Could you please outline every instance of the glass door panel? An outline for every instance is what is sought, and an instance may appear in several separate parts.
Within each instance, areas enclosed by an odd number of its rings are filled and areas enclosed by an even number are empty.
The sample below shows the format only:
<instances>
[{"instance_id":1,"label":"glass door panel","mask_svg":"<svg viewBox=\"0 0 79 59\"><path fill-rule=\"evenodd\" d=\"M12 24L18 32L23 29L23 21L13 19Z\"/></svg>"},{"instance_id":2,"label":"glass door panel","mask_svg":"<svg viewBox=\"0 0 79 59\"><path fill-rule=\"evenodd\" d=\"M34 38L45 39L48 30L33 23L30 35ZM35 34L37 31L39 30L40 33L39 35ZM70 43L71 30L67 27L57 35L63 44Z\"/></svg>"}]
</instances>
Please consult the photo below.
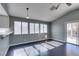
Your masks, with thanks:
<instances>
[{"instance_id":1,"label":"glass door panel","mask_svg":"<svg viewBox=\"0 0 79 59\"><path fill-rule=\"evenodd\" d=\"M73 23L67 23L67 42L75 44L78 44L79 40L79 22L75 22Z\"/></svg>"}]
</instances>

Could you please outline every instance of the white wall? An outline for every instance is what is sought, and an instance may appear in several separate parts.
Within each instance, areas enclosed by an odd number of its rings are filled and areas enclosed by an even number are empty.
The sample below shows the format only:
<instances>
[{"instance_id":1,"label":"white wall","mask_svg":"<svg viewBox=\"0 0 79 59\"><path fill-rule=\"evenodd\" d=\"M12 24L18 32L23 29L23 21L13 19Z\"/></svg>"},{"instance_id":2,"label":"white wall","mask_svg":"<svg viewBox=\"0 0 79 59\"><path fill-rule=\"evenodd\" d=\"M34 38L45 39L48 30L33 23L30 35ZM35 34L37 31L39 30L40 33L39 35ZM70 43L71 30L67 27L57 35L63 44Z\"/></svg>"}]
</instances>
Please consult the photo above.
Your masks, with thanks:
<instances>
[{"instance_id":1,"label":"white wall","mask_svg":"<svg viewBox=\"0 0 79 59\"><path fill-rule=\"evenodd\" d=\"M9 16L0 16L0 28L9 28Z\"/></svg>"},{"instance_id":2,"label":"white wall","mask_svg":"<svg viewBox=\"0 0 79 59\"><path fill-rule=\"evenodd\" d=\"M6 37L3 39L2 40L0 36L0 56L2 56L6 55L7 52L9 47L9 37ZM7 16L0 16L0 28L9 28L9 17Z\"/></svg>"},{"instance_id":3,"label":"white wall","mask_svg":"<svg viewBox=\"0 0 79 59\"><path fill-rule=\"evenodd\" d=\"M79 21L79 9L76 10L71 12L56 20L52 22L51 29L52 38L56 40L66 42L66 34L67 36L66 31L66 23L72 21Z\"/></svg>"}]
</instances>

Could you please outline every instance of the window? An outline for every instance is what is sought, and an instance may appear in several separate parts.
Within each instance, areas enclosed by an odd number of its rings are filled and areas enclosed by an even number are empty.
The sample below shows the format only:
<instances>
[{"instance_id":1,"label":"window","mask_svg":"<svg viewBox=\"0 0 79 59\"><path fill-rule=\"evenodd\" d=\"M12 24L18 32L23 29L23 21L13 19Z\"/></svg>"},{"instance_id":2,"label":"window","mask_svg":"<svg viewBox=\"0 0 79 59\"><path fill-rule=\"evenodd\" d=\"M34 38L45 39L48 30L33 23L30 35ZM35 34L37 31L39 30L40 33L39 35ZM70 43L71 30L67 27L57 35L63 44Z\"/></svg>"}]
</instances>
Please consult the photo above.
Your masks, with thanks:
<instances>
[{"instance_id":1,"label":"window","mask_svg":"<svg viewBox=\"0 0 79 59\"><path fill-rule=\"evenodd\" d=\"M43 33L43 24L40 24L40 33Z\"/></svg>"},{"instance_id":2,"label":"window","mask_svg":"<svg viewBox=\"0 0 79 59\"><path fill-rule=\"evenodd\" d=\"M37 23L35 23L35 33L39 33L39 24Z\"/></svg>"},{"instance_id":3,"label":"window","mask_svg":"<svg viewBox=\"0 0 79 59\"><path fill-rule=\"evenodd\" d=\"M47 26L48 25L44 24L44 33L47 33Z\"/></svg>"},{"instance_id":4,"label":"window","mask_svg":"<svg viewBox=\"0 0 79 59\"><path fill-rule=\"evenodd\" d=\"M47 33L47 24L39 24L39 23L29 23L29 30L28 30L28 22L21 22L21 21L16 21L14 22L14 34L18 35L18 34L27 34L30 33L30 34L39 33L40 32L40 33ZM29 31L29 32L28 31Z\"/></svg>"},{"instance_id":5,"label":"window","mask_svg":"<svg viewBox=\"0 0 79 59\"><path fill-rule=\"evenodd\" d=\"M34 23L30 23L30 34L34 34Z\"/></svg>"},{"instance_id":6,"label":"window","mask_svg":"<svg viewBox=\"0 0 79 59\"><path fill-rule=\"evenodd\" d=\"M22 34L28 34L28 23L26 22L22 22Z\"/></svg>"},{"instance_id":7,"label":"window","mask_svg":"<svg viewBox=\"0 0 79 59\"><path fill-rule=\"evenodd\" d=\"M15 21L14 24L14 34L21 34L21 22L17 21Z\"/></svg>"}]
</instances>

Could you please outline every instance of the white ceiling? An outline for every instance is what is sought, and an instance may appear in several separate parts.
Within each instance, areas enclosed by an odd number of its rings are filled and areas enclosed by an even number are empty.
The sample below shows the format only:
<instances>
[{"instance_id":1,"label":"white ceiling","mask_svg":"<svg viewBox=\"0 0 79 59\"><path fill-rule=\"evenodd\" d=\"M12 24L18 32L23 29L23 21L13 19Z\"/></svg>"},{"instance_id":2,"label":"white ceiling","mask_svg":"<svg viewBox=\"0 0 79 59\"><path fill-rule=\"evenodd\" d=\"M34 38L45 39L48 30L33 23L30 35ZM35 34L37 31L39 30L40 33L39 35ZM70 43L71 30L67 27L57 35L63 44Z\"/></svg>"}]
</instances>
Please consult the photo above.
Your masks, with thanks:
<instances>
[{"instance_id":1,"label":"white ceiling","mask_svg":"<svg viewBox=\"0 0 79 59\"><path fill-rule=\"evenodd\" d=\"M4 15L8 16L8 15L5 10L0 3L0 15Z\"/></svg>"},{"instance_id":2,"label":"white ceiling","mask_svg":"<svg viewBox=\"0 0 79 59\"><path fill-rule=\"evenodd\" d=\"M54 20L58 18L59 17L60 17L68 12L69 12L75 9L79 8L79 4L78 3L74 3L69 7L64 3L62 3L60 7L56 10L51 11L50 8L52 5L48 3L7 3L8 13L10 16L13 16L26 18L27 13L26 8L29 8L29 13L30 19L41 20L41 21L45 21L49 22Z\"/></svg>"}]
</instances>

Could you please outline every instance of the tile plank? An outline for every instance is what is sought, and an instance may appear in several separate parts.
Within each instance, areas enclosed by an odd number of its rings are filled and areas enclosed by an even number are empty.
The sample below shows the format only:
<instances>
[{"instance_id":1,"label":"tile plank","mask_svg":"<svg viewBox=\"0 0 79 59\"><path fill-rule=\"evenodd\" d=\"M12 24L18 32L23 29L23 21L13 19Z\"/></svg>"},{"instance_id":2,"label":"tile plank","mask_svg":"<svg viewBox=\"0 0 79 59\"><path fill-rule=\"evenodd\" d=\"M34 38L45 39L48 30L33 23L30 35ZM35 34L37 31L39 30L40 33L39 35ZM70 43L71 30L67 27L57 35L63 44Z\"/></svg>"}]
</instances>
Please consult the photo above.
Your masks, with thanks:
<instances>
[{"instance_id":1,"label":"tile plank","mask_svg":"<svg viewBox=\"0 0 79 59\"><path fill-rule=\"evenodd\" d=\"M19 48L21 49L15 49L13 52L13 56L27 56L23 48Z\"/></svg>"},{"instance_id":2,"label":"tile plank","mask_svg":"<svg viewBox=\"0 0 79 59\"><path fill-rule=\"evenodd\" d=\"M51 49L56 48L46 43L45 43L40 44L50 50Z\"/></svg>"},{"instance_id":3,"label":"tile plank","mask_svg":"<svg viewBox=\"0 0 79 59\"><path fill-rule=\"evenodd\" d=\"M39 53L34 47L30 46L28 47L26 47L24 48L26 52L29 56L34 56L39 55Z\"/></svg>"}]
</instances>

